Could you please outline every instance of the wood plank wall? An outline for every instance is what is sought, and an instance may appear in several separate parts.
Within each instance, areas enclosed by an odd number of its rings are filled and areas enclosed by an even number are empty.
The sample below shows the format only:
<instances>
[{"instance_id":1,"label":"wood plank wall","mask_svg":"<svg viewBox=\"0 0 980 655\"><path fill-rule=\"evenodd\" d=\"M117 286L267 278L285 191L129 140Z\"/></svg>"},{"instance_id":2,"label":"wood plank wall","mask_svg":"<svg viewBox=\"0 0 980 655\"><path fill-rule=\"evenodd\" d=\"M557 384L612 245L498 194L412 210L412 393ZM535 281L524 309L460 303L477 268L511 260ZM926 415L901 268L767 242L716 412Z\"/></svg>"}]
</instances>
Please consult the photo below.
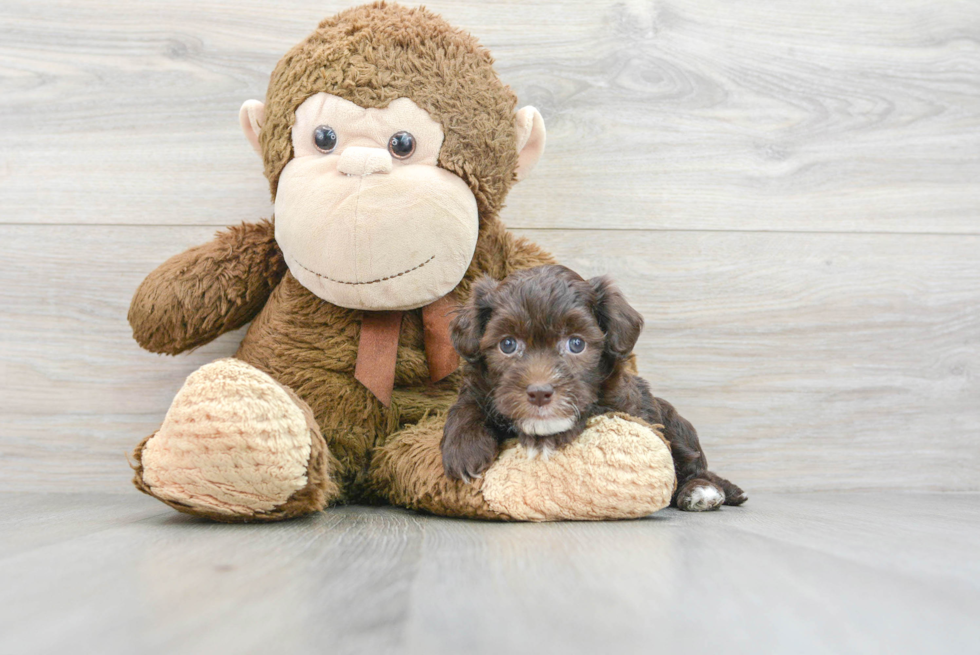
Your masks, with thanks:
<instances>
[{"instance_id":1,"label":"wood plank wall","mask_svg":"<svg viewBox=\"0 0 980 655\"><path fill-rule=\"evenodd\" d=\"M980 490L980 4L971 0L829 0L582 2L460 0L428 3L453 23L473 31L495 53L499 72L524 103L540 108L549 130L547 153L534 174L513 191L503 217L512 228L549 248L582 274L612 273L648 321L639 349L642 372L699 427L712 466L752 491L874 488ZM0 16L0 489L129 491L125 452L157 426L184 377L198 365L233 352L240 334L228 335L189 355L168 359L143 352L133 343L125 318L129 298L141 278L167 257L208 238L219 226L268 216L272 211L259 161L239 132L236 113L243 99L261 97L275 61L326 16L347 5L339 2L4 0Z\"/></svg>"}]
</instances>

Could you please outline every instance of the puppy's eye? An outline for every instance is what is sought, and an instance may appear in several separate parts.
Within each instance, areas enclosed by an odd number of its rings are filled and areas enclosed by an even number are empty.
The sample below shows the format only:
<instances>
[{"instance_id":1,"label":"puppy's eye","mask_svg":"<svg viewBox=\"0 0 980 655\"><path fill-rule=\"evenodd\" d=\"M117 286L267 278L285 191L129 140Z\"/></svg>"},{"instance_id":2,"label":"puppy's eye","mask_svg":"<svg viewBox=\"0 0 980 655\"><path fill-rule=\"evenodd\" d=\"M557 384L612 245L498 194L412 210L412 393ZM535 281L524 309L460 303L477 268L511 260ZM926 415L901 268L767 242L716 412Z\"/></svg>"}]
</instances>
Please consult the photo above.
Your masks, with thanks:
<instances>
[{"instance_id":1,"label":"puppy's eye","mask_svg":"<svg viewBox=\"0 0 980 655\"><path fill-rule=\"evenodd\" d=\"M330 127L326 125L320 125L314 129L314 141L317 149L324 153L329 153L333 151L337 144L337 136L335 131Z\"/></svg>"},{"instance_id":2,"label":"puppy's eye","mask_svg":"<svg viewBox=\"0 0 980 655\"><path fill-rule=\"evenodd\" d=\"M499 344L499 348L501 352L508 355L512 354L517 351L518 344L517 340L511 337L507 337L502 340Z\"/></svg>"},{"instance_id":3,"label":"puppy's eye","mask_svg":"<svg viewBox=\"0 0 980 655\"><path fill-rule=\"evenodd\" d=\"M583 352L586 347L586 342L582 338L578 337L572 337L568 339L567 345L568 351L574 354L578 354Z\"/></svg>"},{"instance_id":4,"label":"puppy's eye","mask_svg":"<svg viewBox=\"0 0 980 655\"><path fill-rule=\"evenodd\" d=\"M389 140L388 149L392 156L398 159L406 159L412 155L416 148L416 141L412 134L405 131L401 131L391 136Z\"/></svg>"}]
</instances>

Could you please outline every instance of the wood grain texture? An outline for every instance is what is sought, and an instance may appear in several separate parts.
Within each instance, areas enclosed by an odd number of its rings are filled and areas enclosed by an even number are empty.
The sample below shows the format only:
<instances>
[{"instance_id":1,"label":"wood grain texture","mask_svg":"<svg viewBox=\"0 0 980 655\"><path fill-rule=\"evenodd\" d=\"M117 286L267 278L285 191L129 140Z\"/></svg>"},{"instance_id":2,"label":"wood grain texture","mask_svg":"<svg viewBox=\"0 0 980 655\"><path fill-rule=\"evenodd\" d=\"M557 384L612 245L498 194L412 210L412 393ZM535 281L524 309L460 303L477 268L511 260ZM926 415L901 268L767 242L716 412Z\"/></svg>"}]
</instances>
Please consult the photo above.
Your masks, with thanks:
<instances>
[{"instance_id":1,"label":"wood grain texture","mask_svg":"<svg viewBox=\"0 0 980 655\"><path fill-rule=\"evenodd\" d=\"M512 193L507 218L514 227L966 233L980 232L980 4L967 0L900 0L890 3L777 0L761 3L649 1L541 2L459 0L428 5L454 23L472 31L495 53L500 73L523 102L539 106L549 127L548 150L536 173ZM244 99L263 97L269 73L280 56L324 17L349 4L338 2L101 1L7 0L0 9L0 177L5 223L225 224L268 214L269 202L259 163L238 130L237 111Z\"/></svg>"},{"instance_id":2,"label":"wood grain texture","mask_svg":"<svg viewBox=\"0 0 980 655\"><path fill-rule=\"evenodd\" d=\"M82 652L117 653L361 653L624 653L681 652L772 653L971 652L980 638L980 494L901 494L897 493L758 494L748 506L694 515L666 509L644 520L594 524L497 524L424 517L393 508L346 507L279 525L218 525L176 514L148 498L91 494L0 494L0 651L14 653Z\"/></svg>"},{"instance_id":3,"label":"wood grain texture","mask_svg":"<svg viewBox=\"0 0 980 655\"><path fill-rule=\"evenodd\" d=\"M548 151L535 173L513 191L504 219L585 274L612 273L645 316L648 326L639 348L643 373L698 426L713 466L752 490L864 488L980 490L980 367L980 4L966 0L871 2L596 1L588 3L457 0L430 5L453 23L473 31L496 54L500 73L524 102L540 107L549 126ZM266 217L272 212L259 162L239 132L236 115L243 99L263 96L270 70L285 50L346 3L281 2L9 0L0 7L0 344L0 489L129 491L125 452L157 426L185 376L200 365L234 351L240 333L174 360L139 351L124 320L128 301L140 279L166 257L209 238L216 226Z\"/></svg>"},{"instance_id":4,"label":"wood grain texture","mask_svg":"<svg viewBox=\"0 0 980 655\"><path fill-rule=\"evenodd\" d=\"M430 518L391 508L345 508L277 526L219 526L179 515L131 489L125 454L159 423L184 377L202 364L235 351L240 332L174 359L145 353L132 341L125 317L130 297L142 277L168 256L208 239L217 226L267 217L272 211L259 162L239 131L236 116L242 100L262 97L274 62L318 22L350 2L178 0L5 0L0 7L0 623L0 652L198 653L231 652L348 653L699 652L753 653L970 652L980 640L980 391L980 2L969 0L814 0L438 1L427 5L482 39L521 101L541 109L549 129L548 150L538 168L510 197L504 219L585 275L612 273L648 322L638 349L642 373L698 427L713 468L746 487L750 503L702 516L663 511L646 520L605 524L501 525ZM841 489L888 489L871 493L772 494Z\"/></svg>"},{"instance_id":5,"label":"wood grain texture","mask_svg":"<svg viewBox=\"0 0 980 655\"><path fill-rule=\"evenodd\" d=\"M698 428L713 467L752 491L885 487L897 489L977 490L980 465L980 349L980 237L907 235L522 230L583 275L612 274L648 322L637 348L642 374ZM6 384L0 399L0 489L129 491L124 455L141 438L156 429L185 377L204 362L233 353L241 334L230 334L188 355L170 358L142 352L132 339L125 317L132 291L156 263L211 236L211 227L81 226L0 226L5 256L0 283L0 376Z\"/></svg>"}]
</instances>

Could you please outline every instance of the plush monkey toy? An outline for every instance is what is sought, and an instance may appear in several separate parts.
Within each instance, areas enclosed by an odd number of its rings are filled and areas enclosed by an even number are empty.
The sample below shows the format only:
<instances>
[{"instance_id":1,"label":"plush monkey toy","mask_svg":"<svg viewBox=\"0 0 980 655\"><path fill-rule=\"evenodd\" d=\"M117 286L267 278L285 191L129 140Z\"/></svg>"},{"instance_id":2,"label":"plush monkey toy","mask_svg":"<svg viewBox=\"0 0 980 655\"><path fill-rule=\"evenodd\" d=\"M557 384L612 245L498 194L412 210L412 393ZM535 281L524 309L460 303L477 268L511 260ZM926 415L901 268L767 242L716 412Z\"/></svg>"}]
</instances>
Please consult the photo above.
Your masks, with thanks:
<instances>
[{"instance_id":1,"label":"plush monkey toy","mask_svg":"<svg viewBox=\"0 0 980 655\"><path fill-rule=\"evenodd\" d=\"M439 446L446 410L456 398L458 361L447 335L451 309L467 297L473 280L484 273L501 279L512 271L553 261L542 249L507 232L497 217L510 186L527 175L544 150L545 130L540 114L529 106L515 112L516 96L496 77L490 54L471 37L428 11L379 3L350 9L328 19L280 60L271 77L265 104L248 100L239 114L243 131L262 159L275 206L275 219L228 228L208 243L175 256L153 271L137 289L128 315L136 340L149 351L176 355L252 321L235 357L209 363L189 376L158 430L135 450L135 486L180 511L221 521L278 520L307 514L339 502L387 502L443 515L518 520L599 519L643 516L668 505L675 484L671 456L655 428L622 414L596 417L581 438L546 461L529 459L519 446L506 447L482 479L467 484L444 477Z\"/></svg>"}]
</instances>

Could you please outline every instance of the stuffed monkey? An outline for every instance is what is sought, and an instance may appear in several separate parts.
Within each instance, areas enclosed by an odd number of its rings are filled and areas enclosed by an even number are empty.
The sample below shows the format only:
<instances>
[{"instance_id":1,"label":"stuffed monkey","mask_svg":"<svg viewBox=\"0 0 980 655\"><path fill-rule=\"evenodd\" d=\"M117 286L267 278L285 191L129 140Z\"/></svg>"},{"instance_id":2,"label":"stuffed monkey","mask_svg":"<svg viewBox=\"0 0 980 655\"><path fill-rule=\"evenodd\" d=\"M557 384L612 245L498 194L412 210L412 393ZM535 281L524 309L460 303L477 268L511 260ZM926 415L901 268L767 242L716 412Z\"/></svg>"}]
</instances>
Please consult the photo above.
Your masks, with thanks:
<instances>
[{"instance_id":1,"label":"stuffed monkey","mask_svg":"<svg viewBox=\"0 0 980 655\"><path fill-rule=\"evenodd\" d=\"M221 521L271 521L309 514L337 502L386 502L441 515L518 520L637 518L668 505L674 486L672 457L655 428L623 414L596 417L582 437L547 461L528 459L519 446L507 446L482 479L466 483L444 476L439 448L446 411L456 397L459 375L447 328L453 307L467 298L473 280L484 274L500 279L513 271L554 261L544 250L508 232L497 217L509 188L531 170L544 150L545 130L540 113L529 106L515 112L516 95L496 77L490 54L471 37L426 10L379 3L352 8L322 22L313 33L284 56L272 74L265 102L246 101L239 116L245 135L262 158L275 208L274 219L219 231L214 240L169 259L145 278L134 295L128 317L138 344L153 352L177 355L251 322L235 357L216 361L189 375L158 430L135 450L135 486L180 511Z\"/></svg>"}]
</instances>

